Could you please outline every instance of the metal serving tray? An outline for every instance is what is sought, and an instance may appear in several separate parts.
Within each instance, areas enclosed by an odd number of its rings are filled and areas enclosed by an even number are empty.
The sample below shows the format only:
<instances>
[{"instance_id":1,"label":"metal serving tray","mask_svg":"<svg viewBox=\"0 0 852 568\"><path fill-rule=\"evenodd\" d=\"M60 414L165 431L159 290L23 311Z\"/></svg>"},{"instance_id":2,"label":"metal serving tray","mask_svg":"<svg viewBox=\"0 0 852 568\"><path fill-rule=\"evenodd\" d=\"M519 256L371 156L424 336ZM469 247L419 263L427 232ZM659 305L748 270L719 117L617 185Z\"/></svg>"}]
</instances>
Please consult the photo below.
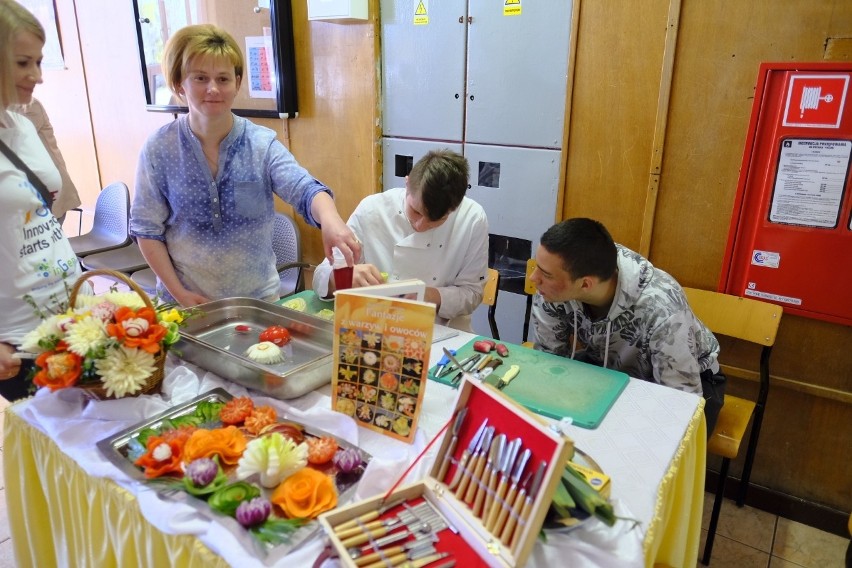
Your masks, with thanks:
<instances>
[{"instance_id":1,"label":"metal serving tray","mask_svg":"<svg viewBox=\"0 0 852 568\"><path fill-rule=\"evenodd\" d=\"M332 365L333 324L329 321L257 299L237 297L218 300L197 306L200 314L189 319L174 350L182 358L222 377L279 399L296 398L331 381ZM248 348L259 341L258 337L263 330L272 325L284 325L291 333L292 341L283 348L285 359L282 363L269 365L257 363L244 355ZM247 327L250 331L237 331L237 325Z\"/></svg>"},{"instance_id":2,"label":"metal serving tray","mask_svg":"<svg viewBox=\"0 0 852 568\"><path fill-rule=\"evenodd\" d=\"M128 428L98 442L97 447L108 460L129 476L137 480L150 482L160 494L172 501L186 503L224 525L230 530L245 549L252 552L267 563L274 561L287 554L318 533L321 528L318 522L310 522L293 533L290 542L275 546L262 544L253 538L235 519L213 512L205 501L193 497L184 491L146 479L142 470L133 464L128 456L131 442L139 436L145 429L161 427L164 420L192 414L200 402L227 402L234 397L224 389L218 388L207 392L185 403L173 407L145 421ZM346 449L358 449L366 467L373 456L350 443L319 429L317 429L287 419L283 421L301 425L306 436L313 437L332 436L337 440L339 447ZM361 476L354 478L346 478L335 474L339 505L347 502L353 495ZM330 474L334 474L334 466L320 466ZM262 493L268 497L272 490L261 488ZM221 423L209 424L210 427L222 427ZM232 472L229 476L231 482L235 480Z\"/></svg>"}]
</instances>

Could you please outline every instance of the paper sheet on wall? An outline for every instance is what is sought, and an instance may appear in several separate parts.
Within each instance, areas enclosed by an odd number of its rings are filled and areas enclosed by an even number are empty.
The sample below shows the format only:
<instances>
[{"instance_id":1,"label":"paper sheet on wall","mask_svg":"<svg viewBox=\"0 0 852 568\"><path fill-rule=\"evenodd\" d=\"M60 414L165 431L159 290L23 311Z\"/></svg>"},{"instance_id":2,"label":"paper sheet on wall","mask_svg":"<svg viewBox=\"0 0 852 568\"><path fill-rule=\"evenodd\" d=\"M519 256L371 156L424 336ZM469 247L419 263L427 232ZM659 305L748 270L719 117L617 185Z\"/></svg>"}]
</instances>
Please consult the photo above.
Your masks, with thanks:
<instances>
[{"instance_id":1,"label":"paper sheet on wall","mask_svg":"<svg viewBox=\"0 0 852 568\"><path fill-rule=\"evenodd\" d=\"M246 44L246 80L251 98L275 98L276 77L273 62L272 40L271 36L249 36L245 38Z\"/></svg>"}]
</instances>

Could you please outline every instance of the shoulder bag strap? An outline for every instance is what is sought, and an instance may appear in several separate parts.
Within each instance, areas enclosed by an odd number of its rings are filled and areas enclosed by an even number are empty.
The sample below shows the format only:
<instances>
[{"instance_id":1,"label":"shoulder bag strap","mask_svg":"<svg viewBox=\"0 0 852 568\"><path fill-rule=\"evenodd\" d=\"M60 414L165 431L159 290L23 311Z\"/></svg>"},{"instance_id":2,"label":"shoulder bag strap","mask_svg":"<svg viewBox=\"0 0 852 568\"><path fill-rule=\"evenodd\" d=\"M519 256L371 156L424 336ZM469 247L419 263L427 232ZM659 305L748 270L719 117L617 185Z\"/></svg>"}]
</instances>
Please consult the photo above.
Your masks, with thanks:
<instances>
[{"instance_id":1,"label":"shoulder bag strap","mask_svg":"<svg viewBox=\"0 0 852 568\"><path fill-rule=\"evenodd\" d=\"M17 168L25 173L30 182L39 192L41 196L47 204L51 210L54 203L53 197L47 188L42 182L23 162L14 151L9 148L5 143L0 140L0 150Z\"/></svg>"}]
</instances>

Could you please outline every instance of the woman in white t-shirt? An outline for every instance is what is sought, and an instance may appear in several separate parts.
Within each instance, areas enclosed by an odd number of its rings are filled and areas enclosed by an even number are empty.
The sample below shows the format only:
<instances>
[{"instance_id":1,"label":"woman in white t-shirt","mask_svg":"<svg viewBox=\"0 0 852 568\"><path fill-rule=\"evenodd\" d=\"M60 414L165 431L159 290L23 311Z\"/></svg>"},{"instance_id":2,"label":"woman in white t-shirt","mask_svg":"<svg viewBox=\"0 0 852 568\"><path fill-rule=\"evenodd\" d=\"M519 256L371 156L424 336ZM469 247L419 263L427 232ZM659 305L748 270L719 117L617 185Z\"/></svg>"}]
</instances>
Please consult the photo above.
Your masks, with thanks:
<instances>
[{"instance_id":1,"label":"woman in white t-shirt","mask_svg":"<svg viewBox=\"0 0 852 568\"><path fill-rule=\"evenodd\" d=\"M26 378L33 361L17 359L14 352L25 334L38 325L41 319L36 309L46 314L67 300L67 289L81 274L76 256L44 197L5 153L0 153L0 288L0 396L12 400L28 395ZM43 28L33 15L13 0L0 0L0 130L0 139L54 196L61 186L61 177L31 122L23 116L8 109L12 105L30 103L34 87L41 82L41 64L45 35Z\"/></svg>"}]
</instances>

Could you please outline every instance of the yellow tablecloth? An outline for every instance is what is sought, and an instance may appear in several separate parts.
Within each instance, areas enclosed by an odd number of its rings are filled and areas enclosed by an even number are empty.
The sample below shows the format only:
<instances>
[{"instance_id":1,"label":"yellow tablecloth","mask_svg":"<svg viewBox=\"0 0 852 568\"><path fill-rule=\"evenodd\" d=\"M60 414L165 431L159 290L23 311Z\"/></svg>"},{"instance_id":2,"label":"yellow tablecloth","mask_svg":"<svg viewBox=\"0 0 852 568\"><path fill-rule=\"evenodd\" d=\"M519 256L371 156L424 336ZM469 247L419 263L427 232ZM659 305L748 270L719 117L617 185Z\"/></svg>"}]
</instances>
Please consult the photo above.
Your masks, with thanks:
<instances>
[{"instance_id":1,"label":"yellow tablecloth","mask_svg":"<svg viewBox=\"0 0 852 568\"><path fill-rule=\"evenodd\" d=\"M209 568L228 565L194 537L186 535L166 535L151 526L142 515L134 497L111 480L89 476L48 437L15 414L13 406L5 412L5 440L3 448L6 501L13 547L19 568L80 567L149 567L202 566Z\"/></svg>"},{"instance_id":2,"label":"yellow tablecloth","mask_svg":"<svg viewBox=\"0 0 852 568\"><path fill-rule=\"evenodd\" d=\"M658 489L653 519L644 539L645 564L649 567L659 564L675 567L680 566L696 566L701 528L706 466L706 423L703 412L704 400L701 404L690 423L685 436L673 460Z\"/></svg>"}]
</instances>

